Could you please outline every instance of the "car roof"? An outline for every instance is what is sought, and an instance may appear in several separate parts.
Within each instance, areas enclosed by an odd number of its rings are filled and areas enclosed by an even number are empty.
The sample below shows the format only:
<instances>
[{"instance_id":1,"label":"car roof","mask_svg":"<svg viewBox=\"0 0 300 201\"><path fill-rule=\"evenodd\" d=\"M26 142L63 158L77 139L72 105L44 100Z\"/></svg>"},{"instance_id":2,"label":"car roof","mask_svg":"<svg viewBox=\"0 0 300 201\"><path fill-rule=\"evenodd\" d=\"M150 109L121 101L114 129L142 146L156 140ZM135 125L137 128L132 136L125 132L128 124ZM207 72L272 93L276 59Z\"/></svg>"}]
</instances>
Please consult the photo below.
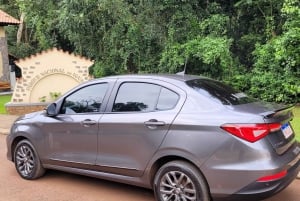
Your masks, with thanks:
<instances>
[{"instance_id":1,"label":"car roof","mask_svg":"<svg viewBox=\"0 0 300 201\"><path fill-rule=\"evenodd\" d=\"M207 78L199 76L192 75L188 75L170 74L127 74L125 75L118 75L106 77L100 78L101 79L109 78L118 79L138 78L151 79L166 79L175 80L183 82L196 79L207 79Z\"/></svg>"}]
</instances>

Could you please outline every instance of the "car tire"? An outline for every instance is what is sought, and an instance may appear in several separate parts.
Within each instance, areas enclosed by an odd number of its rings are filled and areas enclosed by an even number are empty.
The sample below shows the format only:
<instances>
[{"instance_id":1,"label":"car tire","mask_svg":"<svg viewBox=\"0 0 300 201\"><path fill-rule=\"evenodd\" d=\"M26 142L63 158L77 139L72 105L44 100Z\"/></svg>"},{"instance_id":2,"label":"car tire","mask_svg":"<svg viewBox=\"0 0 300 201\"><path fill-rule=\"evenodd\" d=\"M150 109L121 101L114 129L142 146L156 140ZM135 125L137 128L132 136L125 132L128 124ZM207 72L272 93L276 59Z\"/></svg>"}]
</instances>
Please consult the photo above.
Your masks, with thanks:
<instances>
[{"instance_id":1,"label":"car tire","mask_svg":"<svg viewBox=\"0 0 300 201\"><path fill-rule=\"evenodd\" d=\"M190 201L210 201L210 196L208 188L205 180L199 170L198 170L191 164L187 162L183 161L173 161L167 163L160 168L157 172L155 176L153 185L154 187L154 191L155 197L157 201L179 201L183 200Z\"/></svg>"},{"instance_id":2,"label":"car tire","mask_svg":"<svg viewBox=\"0 0 300 201\"><path fill-rule=\"evenodd\" d=\"M36 179L40 177L45 173L45 169L43 167L41 163L38 155L33 145L27 140L21 140L17 145L14 150L14 160L15 166L17 171L21 177L28 180L32 180Z\"/></svg>"}]
</instances>

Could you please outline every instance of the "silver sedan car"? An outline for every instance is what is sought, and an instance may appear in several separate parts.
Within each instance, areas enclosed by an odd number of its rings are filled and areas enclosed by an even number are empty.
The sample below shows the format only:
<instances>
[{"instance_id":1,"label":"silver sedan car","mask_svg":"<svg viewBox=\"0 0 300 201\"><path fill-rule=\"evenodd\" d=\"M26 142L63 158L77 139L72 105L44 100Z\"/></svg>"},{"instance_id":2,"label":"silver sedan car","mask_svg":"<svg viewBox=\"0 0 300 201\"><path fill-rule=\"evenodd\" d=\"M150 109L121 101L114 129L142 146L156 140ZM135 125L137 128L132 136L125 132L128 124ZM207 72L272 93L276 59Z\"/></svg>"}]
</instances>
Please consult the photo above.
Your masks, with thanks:
<instances>
[{"instance_id":1,"label":"silver sedan car","mask_svg":"<svg viewBox=\"0 0 300 201\"><path fill-rule=\"evenodd\" d=\"M50 105L43 111L24 115L15 121L7 138L7 158L14 162L17 172L25 179L31 180L42 176L46 169L65 171L153 189L156 200L163 201L257 200L272 196L289 185L299 172L300 147L290 123L293 117L292 106L287 106L261 102L233 89L225 84L203 77L183 75L127 75L108 77L87 82L75 88Z\"/></svg>"}]
</instances>

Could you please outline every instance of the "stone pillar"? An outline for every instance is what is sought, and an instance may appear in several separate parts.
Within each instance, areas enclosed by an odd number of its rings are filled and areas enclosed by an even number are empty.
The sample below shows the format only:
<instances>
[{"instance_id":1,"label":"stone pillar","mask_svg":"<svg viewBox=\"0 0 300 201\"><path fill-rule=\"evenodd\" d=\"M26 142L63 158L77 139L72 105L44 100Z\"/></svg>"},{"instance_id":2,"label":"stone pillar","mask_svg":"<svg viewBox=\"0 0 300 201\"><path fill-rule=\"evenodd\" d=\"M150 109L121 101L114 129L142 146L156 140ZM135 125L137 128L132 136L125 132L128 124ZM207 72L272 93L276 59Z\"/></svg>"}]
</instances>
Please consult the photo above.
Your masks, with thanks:
<instances>
[{"instance_id":1,"label":"stone pillar","mask_svg":"<svg viewBox=\"0 0 300 201\"><path fill-rule=\"evenodd\" d=\"M7 44L4 27L1 27L0 25L0 81L3 82L10 82L10 73L9 64L8 53Z\"/></svg>"}]
</instances>

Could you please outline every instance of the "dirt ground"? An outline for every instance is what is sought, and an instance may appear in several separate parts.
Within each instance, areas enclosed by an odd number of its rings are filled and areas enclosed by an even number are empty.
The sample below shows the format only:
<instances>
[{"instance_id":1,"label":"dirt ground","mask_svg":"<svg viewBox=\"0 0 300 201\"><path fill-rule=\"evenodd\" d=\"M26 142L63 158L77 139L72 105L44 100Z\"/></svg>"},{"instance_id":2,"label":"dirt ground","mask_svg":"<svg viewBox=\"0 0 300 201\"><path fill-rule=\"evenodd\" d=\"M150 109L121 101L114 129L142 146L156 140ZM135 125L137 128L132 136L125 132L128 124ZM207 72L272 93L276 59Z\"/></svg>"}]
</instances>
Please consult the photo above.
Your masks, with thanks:
<instances>
[{"instance_id":1,"label":"dirt ground","mask_svg":"<svg viewBox=\"0 0 300 201\"><path fill-rule=\"evenodd\" d=\"M45 176L37 180L32 181L28 181L20 178L15 169L14 164L6 159L6 152L5 135L0 135L0 201L154 201L154 199L152 191L144 189L102 180L55 171L48 171ZM264 201L300 201L300 180L295 180L290 186L279 194Z\"/></svg>"}]
</instances>

